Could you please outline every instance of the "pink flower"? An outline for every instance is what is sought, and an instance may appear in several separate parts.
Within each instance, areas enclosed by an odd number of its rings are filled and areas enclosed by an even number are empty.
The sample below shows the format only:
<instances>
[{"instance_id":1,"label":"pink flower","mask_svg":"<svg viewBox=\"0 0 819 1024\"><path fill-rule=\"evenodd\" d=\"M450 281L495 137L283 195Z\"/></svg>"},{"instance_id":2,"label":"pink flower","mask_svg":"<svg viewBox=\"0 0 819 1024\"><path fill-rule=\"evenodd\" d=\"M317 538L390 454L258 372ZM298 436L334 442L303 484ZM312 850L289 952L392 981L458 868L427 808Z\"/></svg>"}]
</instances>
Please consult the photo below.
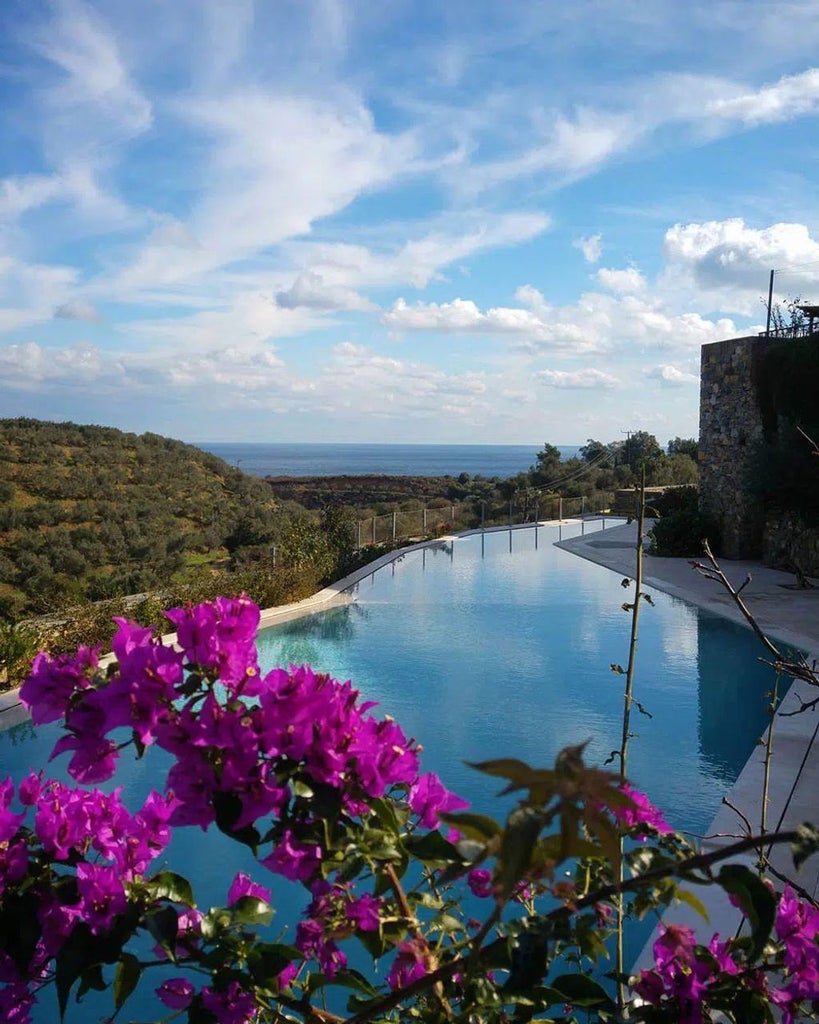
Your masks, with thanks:
<instances>
[{"instance_id":1,"label":"pink flower","mask_svg":"<svg viewBox=\"0 0 819 1024\"><path fill-rule=\"evenodd\" d=\"M127 906L127 900L117 868L91 864L79 864L76 869L78 890L80 895L80 914L94 935L109 931L116 916L125 913Z\"/></svg>"},{"instance_id":2,"label":"pink flower","mask_svg":"<svg viewBox=\"0 0 819 1024\"><path fill-rule=\"evenodd\" d=\"M411 786L408 801L413 812L419 817L421 825L426 828L435 828L439 822L439 813L444 813L468 807L469 803L455 794L445 789L438 776L431 772L419 777Z\"/></svg>"},{"instance_id":3,"label":"pink flower","mask_svg":"<svg viewBox=\"0 0 819 1024\"><path fill-rule=\"evenodd\" d=\"M399 944L397 955L387 976L387 982L392 989L404 988L416 980L425 976L427 972L427 948L417 940L413 939Z\"/></svg>"},{"instance_id":4,"label":"pink flower","mask_svg":"<svg viewBox=\"0 0 819 1024\"><path fill-rule=\"evenodd\" d=\"M186 1009L192 1001L195 991L194 987L186 978L178 977L163 982L156 990L157 994L162 1002L171 1009L176 1010Z\"/></svg>"},{"instance_id":5,"label":"pink flower","mask_svg":"<svg viewBox=\"0 0 819 1024\"><path fill-rule=\"evenodd\" d=\"M623 783L621 787L622 792L629 798L633 806L628 807L618 806L612 806L611 812L616 820L627 829L636 828L640 826L647 826L661 834L669 834L672 830L663 817L662 812L651 803L645 795L635 790L627 783Z\"/></svg>"},{"instance_id":6,"label":"pink flower","mask_svg":"<svg viewBox=\"0 0 819 1024\"><path fill-rule=\"evenodd\" d=\"M365 932L378 931L380 924L380 910L383 902L378 898L365 893L360 898L350 901L346 907L347 918L355 923L360 930Z\"/></svg>"},{"instance_id":7,"label":"pink flower","mask_svg":"<svg viewBox=\"0 0 819 1024\"><path fill-rule=\"evenodd\" d=\"M217 991L209 987L202 988L202 1004L215 1017L219 1024L248 1024L256 1017L257 1005L252 995L242 989L237 982L230 982L225 989Z\"/></svg>"},{"instance_id":8,"label":"pink flower","mask_svg":"<svg viewBox=\"0 0 819 1024\"><path fill-rule=\"evenodd\" d=\"M319 866L322 856L321 846L314 843L304 843L296 839L291 829L286 829L270 855L260 862L270 870L292 880L307 881L312 878Z\"/></svg>"},{"instance_id":9,"label":"pink flower","mask_svg":"<svg viewBox=\"0 0 819 1024\"><path fill-rule=\"evenodd\" d=\"M475 868L470 871L467 877L467 882L472 893L479 898L485 898L489 897L493 894L492 879L492 873L485 869Z\"/></svg>"},{"instance_id":10,"label":"pink flower","mask_svg":"<svg viewBox=\"0 0 819 1024\"><path fill-rule=\"evenodd\" d=\"M44 652L38 654L32 664L31 672L20 690L20 700L30 712L35 725L56 721L64 717L69 702L74 693L91 686L90 678L98 668L98 649L81 646L74 655L64 654L53 657Z\"/></svg>"},{"instance_id":11,"label":"pink flower","mask_svg":"<svg viewBox=\"0 0 819 1024\"><path fill-rule=\"evenodd\" d=\"M228 894L228 905L231 906L244 896L252 896L267 903L271 903L271 894L269 890L253 881L249 876L239 871L235 877L230 887Z\"/></svg>"}]
</instances>

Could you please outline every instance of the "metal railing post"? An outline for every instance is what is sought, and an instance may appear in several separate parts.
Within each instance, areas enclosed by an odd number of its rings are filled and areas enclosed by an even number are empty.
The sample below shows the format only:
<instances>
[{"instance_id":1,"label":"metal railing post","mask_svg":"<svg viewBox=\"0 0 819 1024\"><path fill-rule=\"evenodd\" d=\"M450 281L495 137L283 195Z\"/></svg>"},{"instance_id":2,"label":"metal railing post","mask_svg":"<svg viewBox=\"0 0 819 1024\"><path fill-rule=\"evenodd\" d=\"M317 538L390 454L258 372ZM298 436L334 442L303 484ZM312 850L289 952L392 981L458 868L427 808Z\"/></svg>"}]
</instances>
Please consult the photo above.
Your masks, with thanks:
<instances>
[{"instance_id":1,"label":"metal railing post","mask_svg":"<svg viewBox=\"0 0 819 1024\"><path fill-rule=\"evenodd\" d=\"M372 521L372 542L374 546L376 543L376 518L377 517L373 516Z\"/></svg>"},{"instance_id":2,"label":"metal railing post","mask_svg":"<svg viewBox=\"0 0 819 1024\"><path fill-rule=\"evenodd\" d=\"M359 550L361 549L361 522L360 519L357 523L357 542L356 549Z\"/></svg>"},{"instance_id":3,"label":"metal railing post","mask_svg":"<svg viewBox=\"0 0 819 1024\"><path fill-rule=\"evenodd\" d=\"M422 532L425 537L427 530L427 509L424 505L422 512Z\"/></svg>"},{"instance_id":4,"label":"metal railing post","mask_svg":"<svg viewBox=\"0 0 819 1024\"><path fill-rule=\"evenodd\" d=\"M558 500L558 506L559 510L558 517L561 522L563 519L563 499L561 495Z\"/></svg>"},{"instance_id":5,"label":"metal railing post","mask_svg":"<svg viewBox=\"0 0 819 1024\"><path fill-rule=\"evenodd\" d=\"M395 542L396 538L397 514L394 510L392 516L392 541Z\"/></svg>"}]
</instances>

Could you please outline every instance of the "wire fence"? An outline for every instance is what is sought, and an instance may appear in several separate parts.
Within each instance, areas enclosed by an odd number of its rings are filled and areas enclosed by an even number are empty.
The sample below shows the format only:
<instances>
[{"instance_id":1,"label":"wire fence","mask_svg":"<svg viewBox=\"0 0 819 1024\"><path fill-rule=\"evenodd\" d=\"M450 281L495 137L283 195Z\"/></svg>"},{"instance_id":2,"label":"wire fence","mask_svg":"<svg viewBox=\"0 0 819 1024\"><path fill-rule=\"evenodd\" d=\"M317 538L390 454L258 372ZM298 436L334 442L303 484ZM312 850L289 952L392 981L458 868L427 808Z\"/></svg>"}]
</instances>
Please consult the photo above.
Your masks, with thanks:
<instances>
[{"instance_id":1,"label":"wire fence","mask_svg":"<svg viewBox=\"0 0 819 1024\"><path fill-rule=\"evenodd\" d=\"M507 525L511 526L546 521L557 521L586 514L586 496L566 497L523 494L507 502L468 501L441 507L431 506L408 510L399 510L356 521L356 549L407 540L420 540L476 528Z\"/></svg>"}]
</instances>

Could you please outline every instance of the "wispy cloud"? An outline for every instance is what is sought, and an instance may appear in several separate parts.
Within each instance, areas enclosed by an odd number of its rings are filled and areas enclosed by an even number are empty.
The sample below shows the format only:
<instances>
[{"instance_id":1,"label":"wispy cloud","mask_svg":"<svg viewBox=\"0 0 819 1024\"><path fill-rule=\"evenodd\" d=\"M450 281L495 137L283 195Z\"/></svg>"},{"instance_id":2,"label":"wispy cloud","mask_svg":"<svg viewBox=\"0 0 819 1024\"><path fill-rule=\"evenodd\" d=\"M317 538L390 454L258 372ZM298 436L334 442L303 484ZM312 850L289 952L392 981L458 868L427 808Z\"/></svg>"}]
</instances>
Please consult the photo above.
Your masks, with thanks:
<instances>
[{"instance_id":1,"label":"wispy cloud","mask_svg":"<svg viewBox=\"0 0 819 1024\"><path fill-rule=\"evenodd\" d=\"M619 383L618 379L608 374L593 368L587 368L574 371L542 370L537 373L537 378L544 386L561 389L578 389L582 390L593 389L603 389L607 390L617 387Z\"/></svg>"},{"instance_id":2,"label":"wispy cloud","mask_svg":"<svg viewBox=\"0 0 819 1024\"><path fill-rule=\"evenodd\" d=\"M587 237L582 237L575 239L572 243L573 247L577 248L582 252L584 260L589 264L593 264L599 261L602 255L603 248L602 241L602 236L600 233Z\"/></svg>"}]
</instances>

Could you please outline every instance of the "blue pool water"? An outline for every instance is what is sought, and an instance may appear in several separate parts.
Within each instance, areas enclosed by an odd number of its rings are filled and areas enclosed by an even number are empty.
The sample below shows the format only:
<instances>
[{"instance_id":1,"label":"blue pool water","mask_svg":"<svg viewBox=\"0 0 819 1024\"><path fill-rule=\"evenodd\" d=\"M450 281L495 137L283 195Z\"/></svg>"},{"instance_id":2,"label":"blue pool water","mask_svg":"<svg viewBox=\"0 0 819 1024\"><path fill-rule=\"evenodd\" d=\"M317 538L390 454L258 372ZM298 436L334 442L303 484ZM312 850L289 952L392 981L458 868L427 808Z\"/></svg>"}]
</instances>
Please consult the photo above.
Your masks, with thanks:
<instances>
[{"instance_id":1,"label":"blue pool water","mask_svg":"<svg viewBox=\"0 0 819 1024\"><path fill-rule=\"evenodd\" d=\"M634 593L621 587L621 576L553 546L558 527L535 530L502 531L462 538L441 547L408 553L399 561L376 572L356 586L355 603L294 621L264 633L259 642L265 664L305 661L342 678L351 678L367 697L375 699L426 747L427 764L482 811L497 811L490 782L463 764L499 756L515 756L541 767L550 766L561 747L588 740L587 761L600 765L620 743L623 678L611 672L611 663L627 664L630 617L621 607ZM749 631L650 588L653 605L642 605L634 695L653 717L633 713L628 775L651 795L674 827L702 835L766 726L765 698L772 681L771 671L757 661L760 651ZM580 525L561 528L564 539L580 531Z\"/></svg>"},{"instance_id":2,"label":"blue pool water","mask_svg":"<svg viewBox=\"0 0 819 1024\"><path fill-rule=\"evenodd\" d=\"M562 746L588 740L587 761L600 765L620 741L623 677L611 673L611 663L626 664L630 616L620 608L634 591L623 589L618 575L554 547L558 527L481 534L408 554L369 576L355 588L355 602L265 631L259 639L262 666L305 662L354 683L424 745L424 769L438 771L446 785L471 801L474 809L502 816L506 808L493 794L501 787L463 762L512 755L540 767L550 766ZM642 607L635 694L653 717L634 714L628 774L662 808L673 827L702 835L766 725L765 696L772 682L751 633L659 592L650 591L654 604ZM185 829L176 836L167 861L191 877L204 907L222 902L236 870L254 871L251 855L215 832L204 841L199 829ZM30 768L46 766L56 730L25 725L0 734L0 777L24 775ZM162 787L167 763L152 750L143 762L130 762L116 780L130 806L138 806L151 786ZM261 880L273 889L279 927L291 919L304 900L276 875ZM67 1022L95 1019L108 1003L93 1001L70 1007ZM640 928L630 936L628 955L635 956L646 935ZM64 778L64 757L48 767L51 775ZM45 1000L40 1021L57 1019ZM581 528L562 527L564 539Z\"/></svg>"}]
</instances>

